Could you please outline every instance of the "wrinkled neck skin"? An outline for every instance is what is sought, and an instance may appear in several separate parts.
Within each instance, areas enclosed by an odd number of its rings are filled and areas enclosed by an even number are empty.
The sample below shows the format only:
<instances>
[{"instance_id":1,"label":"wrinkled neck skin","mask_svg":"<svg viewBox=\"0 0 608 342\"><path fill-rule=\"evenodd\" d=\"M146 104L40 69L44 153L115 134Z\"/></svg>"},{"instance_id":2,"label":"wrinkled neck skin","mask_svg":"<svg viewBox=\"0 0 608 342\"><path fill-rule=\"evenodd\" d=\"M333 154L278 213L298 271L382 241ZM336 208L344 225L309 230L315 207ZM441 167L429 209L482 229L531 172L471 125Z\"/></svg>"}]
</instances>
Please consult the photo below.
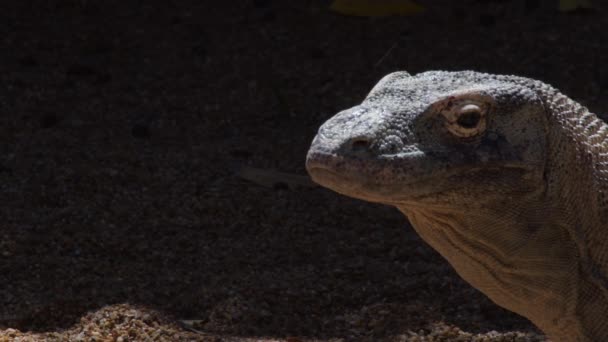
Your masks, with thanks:
<instances>
[{"instance_id":1,"label":"wrinkled neck skin","mask_svg":"<svg viewBox=\"0 0 608 342\"><path fill-rule=\"evenodd\" d=\"M547 198L549 203L557 203L560 210L556 217L567 232L570 240L576 249L578 269L578 287L574 298L566 298L574 303L574 313L582 332L563 341L604 341L608 335L608 231L606 225L606 200L608 180L608 126L600 119L583 107L558 92L547 104L552 113L560 113L551 120L549 139L550 151L547 168Z\"/></svg>"},{"instance_id":2,"label":"wrinkled neck skin","mask_svg":"<svg viewBox=\"0 0 608 342\"><path fill-rule=\"evenodd\" d=\"M567 232L557 222L542 220L551 215L543 215L541 195L536 194L524 200L516 199L511 207L503 207L497 210L460 211L447 208L398 207L408 218L419 235L445 258L449 261L460 276L499 305L528 318L549 335L562 336L562 330L582 331L576 319L575 309L569 299L576 297L578 275L576 248L562 249L563 244L570 244ZM559 229L559 236L555 235L555 229Z\"/></svg>"},{"instance_id":3,"label":"wrinkled neck skin","mask_svg":"<svg viewBox=\"0 0 608 342\"><path fill-rule=\"evenodd\" d=\"M608 157L604 155L603 140L594 144L580 138L589 134L579 134L576 129L564 129L563 118L551 118L548 140L549 151L543 181L532 189L520 190L508 195L513 200L478 203L476 208L445 205L445 201L439 206L412 203L396 204L397 208L405 214L421 237L449 261L461 277L477 288L499 305L528 318L555 341L602 341L608 336L606 321L608 314L608 282L606 278L608 259L608 234L602 225L606 220L603 199L603 186L597 175L602 175L601 162L608 162ZM603 134L601 126L598 131Z\"/></svg>"}]
</instances>

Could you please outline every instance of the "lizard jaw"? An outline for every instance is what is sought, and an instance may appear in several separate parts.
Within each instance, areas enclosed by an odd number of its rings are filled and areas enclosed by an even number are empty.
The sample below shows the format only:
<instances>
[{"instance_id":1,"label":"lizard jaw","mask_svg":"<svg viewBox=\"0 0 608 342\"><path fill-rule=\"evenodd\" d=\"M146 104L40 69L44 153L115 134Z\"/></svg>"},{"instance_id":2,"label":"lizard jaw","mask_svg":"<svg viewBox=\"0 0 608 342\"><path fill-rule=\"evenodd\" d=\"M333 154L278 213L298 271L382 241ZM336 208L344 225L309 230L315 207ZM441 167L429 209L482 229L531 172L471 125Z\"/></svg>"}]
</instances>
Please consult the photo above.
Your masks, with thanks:
<instances>
[{"instance_id":1,"label":"lizard jaw","mask_svg":"<svg viewBox=\"0 0 608 342\"><path fill-rule=\"evenodd\" d=\"M497 179L495 186L500 186L506 194L510 188L509 182L516 182L520 185L515 191L525 189L530 192L536 179L543 176L536 171L539 167L533 164L505 163L486 164L483 168L472 168L466 165L443 169L440 173L426 172L402 172L406 170L430 170L434 160L422 152L412 152L381 156L372 159L347 156L311 149L307 155L306 168L312 180L322 186L344 195L368 201L397 206L444 206L454 193L459 193L463 200L470 197L479 198L485 194L473 191L475 179ZM501 178L509 180L504 182L497 181ZM465 203L459 203L463 208ZM489 198L493 198L490 193Z\"/></svg>"},{"instance_id":2,"label":"lizard jaw","mask_svg":"<svg viewBox=\"0 0 608 342\"><path fill-rule=\"evenodd\" d=\"M306 162L306 168L313 181L322 186L344 195L368 201L395 205L401 203L425 197L428 187L424 184L432 181L432 177L424 177L420 179L400 179L394 182L395 176L394 167L387 165L396 160L383 159L367 160L368 159L346 157L330 153L311 150L308 154ZM401 154L398 158L405 159L405 154ZM412 160L418 157L411 154Z\"/></svg>"}]
</instances>

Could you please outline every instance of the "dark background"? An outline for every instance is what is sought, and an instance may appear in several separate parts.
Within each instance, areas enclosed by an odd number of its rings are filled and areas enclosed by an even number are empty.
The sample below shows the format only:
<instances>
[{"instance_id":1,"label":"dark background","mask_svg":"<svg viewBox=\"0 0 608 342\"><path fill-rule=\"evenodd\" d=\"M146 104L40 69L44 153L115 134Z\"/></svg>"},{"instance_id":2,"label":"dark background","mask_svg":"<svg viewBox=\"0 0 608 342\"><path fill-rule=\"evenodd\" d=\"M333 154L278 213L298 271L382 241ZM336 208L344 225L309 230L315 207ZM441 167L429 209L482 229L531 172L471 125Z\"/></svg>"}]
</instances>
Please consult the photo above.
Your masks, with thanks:
<instances>
[{"instance_id":1,"label":"dark background","mask_svg":"<svg viewBox=\"0 0 608 342\"><path fill-rule=\"evenodd\" d=\"M551 84L594 110L608 107L607 5L595 0L595 11L558 13L556 1L417 1L428 9L422 15L373 18L341 16L328 10L329 1L240 0L236 1L3 1L0 12L0 341L22 334L40 340L122 336L162 336L168 340L244 340L267 338L299 340L405 340L415 335L467 340L485 337L489 340L542 340L528 321L499 308L460 279L445 261L417 237L403 216L394 209L353 200L321 188L298 184L278 171L305 178L304 157L318 126L338 111L357 104L384 74L397 70L473 70L533 77ZM244 176L243 167L253 167L272 180L269 184ZM176 321L183 319L197 320L194 333Z\"/></svg>"}]
</instances>

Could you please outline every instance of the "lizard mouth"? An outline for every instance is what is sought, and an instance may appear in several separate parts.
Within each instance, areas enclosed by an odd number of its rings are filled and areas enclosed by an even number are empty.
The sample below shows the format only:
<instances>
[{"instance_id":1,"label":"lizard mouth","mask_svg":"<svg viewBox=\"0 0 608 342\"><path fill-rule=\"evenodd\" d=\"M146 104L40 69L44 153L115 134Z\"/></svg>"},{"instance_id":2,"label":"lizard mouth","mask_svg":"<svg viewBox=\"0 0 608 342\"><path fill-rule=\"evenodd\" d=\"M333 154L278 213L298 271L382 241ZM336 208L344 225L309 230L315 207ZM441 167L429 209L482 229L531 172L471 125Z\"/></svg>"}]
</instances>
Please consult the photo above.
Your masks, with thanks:
<instances>
[{"instance_id":1,"label":"lizard mouth","mask_svg":"<svg viewBox=\"0 0 608 342\"><path fill-rule=\"evenodd\" d=\"M398 174L395 166L396 160L386 159L376 159L372 162L371 160L360 158L346 157L325 152L312 151L307 155L306 168L313 181L324 187L328 188L341 194L369 201L390 204L401 202L405 199L412 199L425 196L420 190L426 187L421 184L431 181L431 177L424 177L417 179L411 175L405 179L403 174Z\"/></svg>"},{"instance_id":2,"label":"lizard mouth","mask_svg":"<svg viewBox=\"0 0 608 342\"><path fill-rule=\"evenodd\" d=\"M472 186L476 186L475 179L495 179L494 185L508 189L510 184L514 182L522 188L527 188L530 178L523 175L530 174L535 169L534 165L523 165L516 163L486 163L483 167L464 165L441 169L439 173L419 171L423 170L437 170L437 167L432 167L433 159L423 153L404 153L392 155L379 156L373 159L339 155L330 152L313 150L309 152L306 162L306 168L313 181L322 186L344 195L368 201L394 205L432 205L443 196L449 196L455 192L465 191Z\"/></svg>"},{"instance_id":3,"label":"lizard mouth","mask_svg":"<svg viewBox=\"0 0 608 342\"><path fill-rule=\"evenodd\" d=\"M372 202L391 203L387 198L373 194L367 189L370 187L355 178L351 178L343 173L340 173L323 166L311 166L306 168L313 181L322 186L344 195ZM373 186L377 187L378 185Z\"/></svg>"}]
</instances>

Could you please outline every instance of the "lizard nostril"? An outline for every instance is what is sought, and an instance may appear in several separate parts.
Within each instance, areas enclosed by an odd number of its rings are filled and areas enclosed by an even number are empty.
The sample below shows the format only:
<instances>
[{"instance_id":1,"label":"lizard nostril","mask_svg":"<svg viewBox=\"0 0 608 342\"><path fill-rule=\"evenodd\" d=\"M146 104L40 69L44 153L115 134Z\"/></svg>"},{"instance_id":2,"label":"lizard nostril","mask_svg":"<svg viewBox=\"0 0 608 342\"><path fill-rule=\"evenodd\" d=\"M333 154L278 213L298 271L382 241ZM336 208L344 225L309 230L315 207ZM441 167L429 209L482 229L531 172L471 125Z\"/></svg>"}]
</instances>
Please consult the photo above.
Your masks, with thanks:
<instances>
[{"instance_id":1,"label":"lizard nostril","mask_svg":"<svg viewBox=\"0 0 608 342\"><path fill-rule=\"evenodd\" d=\"M369 150L370 145L370 141L368 139L364 138L355 138L351 140L350 145L352 151L355 152L361 152Z\"/></svg>"}]
</instances>

